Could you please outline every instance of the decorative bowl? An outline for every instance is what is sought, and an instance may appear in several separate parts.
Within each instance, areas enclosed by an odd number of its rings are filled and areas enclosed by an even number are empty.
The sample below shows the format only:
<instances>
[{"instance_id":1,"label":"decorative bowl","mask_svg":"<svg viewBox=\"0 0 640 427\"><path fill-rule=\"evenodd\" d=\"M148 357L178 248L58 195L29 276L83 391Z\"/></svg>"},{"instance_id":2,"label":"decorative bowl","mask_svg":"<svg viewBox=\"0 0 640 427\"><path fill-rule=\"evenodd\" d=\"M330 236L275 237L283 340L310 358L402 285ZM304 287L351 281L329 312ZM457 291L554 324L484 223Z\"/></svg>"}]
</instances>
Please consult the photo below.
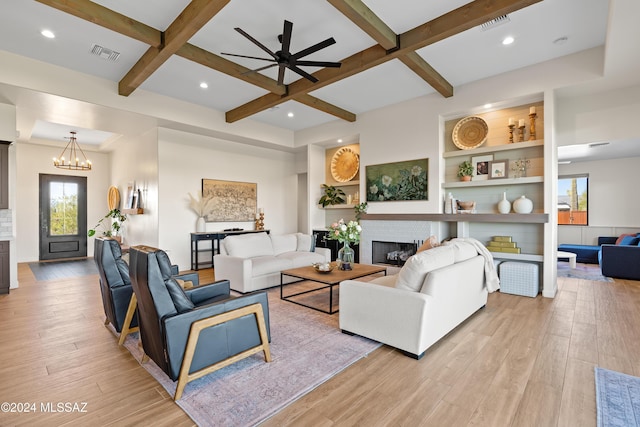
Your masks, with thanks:
<instances>
[{"instance_id":1,"label":"decorative bowl","mask_svg":"<svg viewBox=\"0 0 640 427\"><path fill-rule=\"evenodd\" d=\"M471 210L475 208L475 201L457 201L457 203L460 209L465 210Z\"/></svg>"},{"instance_id":2,"label":"decorative bowl","mask_svg":"<svg viewBox=\"0 0 640 427\"><path fill-rule=\"evenodd\" d=\"M333 264L329 263L314 263L312 265L315 271L319 273L327 273L331 272L334 268L335 267Z\"/></svg>"},{"instance_id":3,"label":"decorative bowl","mask_svg":"<svg viewBox=\"0 0 640 427\"><path fill-rule=\"evenodd\" d=\"M348 147L342 147L334 154L331 160L331 174L334 179L339 182L347 182L353 179L357 174L359 170L359 154Z\"/></svg>"}]
</instances>

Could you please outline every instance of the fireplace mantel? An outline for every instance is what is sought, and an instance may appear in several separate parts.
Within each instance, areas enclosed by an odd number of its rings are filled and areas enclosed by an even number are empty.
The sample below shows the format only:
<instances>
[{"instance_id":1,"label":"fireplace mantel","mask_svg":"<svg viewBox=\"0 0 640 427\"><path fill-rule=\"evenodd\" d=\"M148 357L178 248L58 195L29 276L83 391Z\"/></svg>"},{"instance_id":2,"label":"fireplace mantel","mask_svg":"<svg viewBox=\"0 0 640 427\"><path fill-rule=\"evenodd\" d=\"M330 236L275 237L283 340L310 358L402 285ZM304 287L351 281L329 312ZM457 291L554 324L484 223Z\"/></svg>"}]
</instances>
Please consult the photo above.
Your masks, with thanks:
<instances>
[{"instance_id":1,"label":"fireplace mantel","mask_svg":"<svg viewBox=\"0 0 640 427\"><path fill-rule=\"evenodd\" d=\"M380 221L430 221L453 222L516 223L543 224L549 222L549 215L545 213L517 214L516 213L508 214L487 214L481 213L479 214L362 214L361 220Z\"/></svg>"}]
</instances>

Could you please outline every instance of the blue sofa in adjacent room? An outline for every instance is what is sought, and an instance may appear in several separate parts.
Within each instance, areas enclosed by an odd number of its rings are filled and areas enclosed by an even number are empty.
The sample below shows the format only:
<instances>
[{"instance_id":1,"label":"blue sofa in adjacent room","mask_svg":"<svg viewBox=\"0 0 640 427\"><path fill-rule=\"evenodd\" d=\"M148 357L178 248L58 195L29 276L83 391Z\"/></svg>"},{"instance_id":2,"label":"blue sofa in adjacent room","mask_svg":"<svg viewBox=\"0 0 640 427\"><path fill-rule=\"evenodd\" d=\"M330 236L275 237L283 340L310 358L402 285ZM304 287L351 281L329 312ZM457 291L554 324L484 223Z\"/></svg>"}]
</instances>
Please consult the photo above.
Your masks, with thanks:
<instances>
[{"instance_id":1,"label":"blue sofa in adjacent room","mask_svg":"<svg viewBox=\"0 0 640 427\"><path fill-rule=\"evenodd\" d=\"M576 261L580 263L599 264L599 254L602 244L614 244L619 237L598 237L598 245L563 244L558 246L558 251L574 253L577 255Z\"/></svg>"}]
</instances>

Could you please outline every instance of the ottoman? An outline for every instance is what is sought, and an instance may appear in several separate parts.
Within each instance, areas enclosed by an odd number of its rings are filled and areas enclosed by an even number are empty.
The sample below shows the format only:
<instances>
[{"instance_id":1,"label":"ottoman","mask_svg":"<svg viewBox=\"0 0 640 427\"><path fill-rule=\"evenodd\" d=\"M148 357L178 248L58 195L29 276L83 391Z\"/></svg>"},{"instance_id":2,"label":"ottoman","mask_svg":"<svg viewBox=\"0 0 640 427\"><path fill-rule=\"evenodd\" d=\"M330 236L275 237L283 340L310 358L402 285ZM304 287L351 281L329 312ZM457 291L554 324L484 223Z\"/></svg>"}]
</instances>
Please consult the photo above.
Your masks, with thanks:
<instances>
[{"instance_id":1,"label":"ottoman","mask_svg":"<svg viewBox=\"0 0 640 427\"><path fill-rule=\"evenodd\" d=\"M536 297L539 291L539 267L537 264L511 261L507 261L500 264L499 268L500 288L500 292L529 297Z\"/></svg>"}]
</instances>

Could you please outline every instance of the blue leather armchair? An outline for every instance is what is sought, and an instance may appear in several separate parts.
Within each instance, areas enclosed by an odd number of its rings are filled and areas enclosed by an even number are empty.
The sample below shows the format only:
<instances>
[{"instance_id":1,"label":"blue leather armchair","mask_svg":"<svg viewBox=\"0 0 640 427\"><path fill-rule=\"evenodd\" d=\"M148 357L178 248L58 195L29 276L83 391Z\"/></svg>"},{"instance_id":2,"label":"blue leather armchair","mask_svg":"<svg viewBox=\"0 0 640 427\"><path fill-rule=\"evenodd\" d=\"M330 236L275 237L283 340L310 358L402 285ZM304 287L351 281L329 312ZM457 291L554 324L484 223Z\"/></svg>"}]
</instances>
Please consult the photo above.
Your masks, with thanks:
<instances>
[{"instance_id":1,"label":"blue leather armchair","mask_svg":"<svg viewBox=\"0 0 640 427\"><path fill-rule=\"evenodd\" d=\"M149 357L174 381L178 381L174 400L178 400L188 382L256 353L263 352L267 363L271 360L269 345L270 337L268 302L266 292L259 292L238 297L231 297L229 281L225 280L184 290L171 275L169 258L164 251L146 246L135 246L130 249L130 273L131 281L138 303L140 332L145 358Z\"/></svg>"},{"instance_id":2,"label":"blue leather armchair","mask_svg":"<svg viewBox=\"0 0 640 427\"><path fill-rule=\"evenodd\" d=\"M128 265L122 257L121 247L118 241L110 237L96 237L94 244L94 260L98 269L100 286L105 316L105 325L111 323L116 331L120 333L119 344L122 345L127 335L138 330L138 323L135 298L131 284ZM189 273L178 276L178 266L171 265L171 274L185 281L190 281L195 286L199 286L199 277L197 273Z\"/></svg>"}]
</instances>

